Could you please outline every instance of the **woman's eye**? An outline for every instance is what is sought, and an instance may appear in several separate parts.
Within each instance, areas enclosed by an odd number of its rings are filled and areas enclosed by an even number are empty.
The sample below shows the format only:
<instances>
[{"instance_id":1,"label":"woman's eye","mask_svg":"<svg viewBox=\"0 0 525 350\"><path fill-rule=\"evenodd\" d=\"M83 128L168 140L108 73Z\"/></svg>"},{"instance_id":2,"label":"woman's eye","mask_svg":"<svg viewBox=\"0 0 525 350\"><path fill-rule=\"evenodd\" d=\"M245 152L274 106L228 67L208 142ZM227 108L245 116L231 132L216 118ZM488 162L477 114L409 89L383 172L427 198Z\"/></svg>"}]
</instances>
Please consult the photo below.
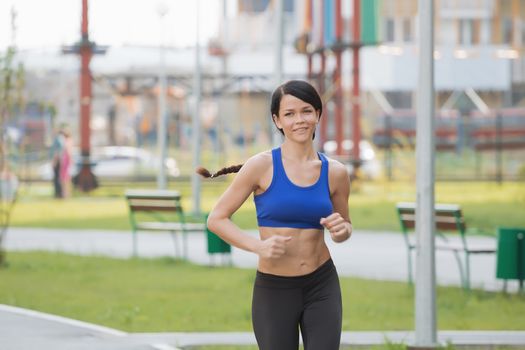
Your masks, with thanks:
<instances>
[{"instance_id":1,"label":"woman's eye","mask_svg":"<svg viewBox=\"0 0 525 350\"><path fill-rule=\"evenodd\" d=\"M285 113L285 116L288 117L293 116L293 113Z\"/></svg>"}]
</instances>

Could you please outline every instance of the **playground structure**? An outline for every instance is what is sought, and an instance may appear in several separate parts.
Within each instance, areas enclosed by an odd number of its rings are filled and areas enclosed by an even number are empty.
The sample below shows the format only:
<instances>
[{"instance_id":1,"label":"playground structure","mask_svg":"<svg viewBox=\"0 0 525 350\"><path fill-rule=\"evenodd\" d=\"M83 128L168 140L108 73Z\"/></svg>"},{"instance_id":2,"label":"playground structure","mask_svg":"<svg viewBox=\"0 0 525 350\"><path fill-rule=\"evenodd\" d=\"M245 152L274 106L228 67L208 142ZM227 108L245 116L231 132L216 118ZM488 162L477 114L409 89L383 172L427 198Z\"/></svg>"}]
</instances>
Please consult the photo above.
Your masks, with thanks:
<instances>
[{"instance_id":1,"label":"playground structure","mask_svg":"<svg viewBox=\"0 0 525 350\"><path fill-rule=\"evenodd\" d=\"M440 111L436 112L436 149L442 151L454 151L460 154L464 148L471 148L480 152L493 150L521 149L525 148L525 108L510 108L490 111L487 115L476 111L466 114L460 114L459 110ZM415 146L415 110L397 110L392 113L379 116L376 121L373 136L373 142L377 147L387 149L395 145L404 145Z\"/></svg>"},{"instance_id":2,"label":"playground structure","mask_svg":"<svg viewBox=\"0 0 525 350\"><path fill-rule=\"evenodd\" d=\"M476 111L462 114L457 110L437 111L435 116L436 120L435 139L437 152L452 152L461 157L465 151L471 151L475 153L477 163L481 163L483 154L494 153L496 160L496 180L499 182L503 181L503 171L502 154L509 151L517 151L525 149L525 108L506 108L483 113ZM415 150L416 120L415 110L397 110L390 114L384 114L377 117L373 131L372 140L375 146L384 150L389 159L386 163L391 164L392 153L396 150ZM481 165L476 164L476 177L481 177L479 169ZM387 167L387 174L391 179L391 170Z\"/></svg>"}]
</instances>

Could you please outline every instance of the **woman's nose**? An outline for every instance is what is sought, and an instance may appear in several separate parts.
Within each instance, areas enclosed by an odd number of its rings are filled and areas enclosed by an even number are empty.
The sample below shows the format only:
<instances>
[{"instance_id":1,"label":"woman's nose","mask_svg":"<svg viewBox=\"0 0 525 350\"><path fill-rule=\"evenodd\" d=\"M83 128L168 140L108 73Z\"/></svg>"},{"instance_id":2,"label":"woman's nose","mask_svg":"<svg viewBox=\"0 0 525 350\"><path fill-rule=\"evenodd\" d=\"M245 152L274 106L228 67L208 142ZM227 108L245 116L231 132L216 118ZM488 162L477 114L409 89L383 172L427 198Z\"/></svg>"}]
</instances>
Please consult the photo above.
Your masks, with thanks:
<instances>
[{"instance_id":1,"label":"woman's nose","mask_svg":"<svg viewBox=\"0 0 525 350\"><path fill-rule=\"evenodd\" d=\"M305 113L298 113L297 112L298 118L297 117L298 121L302 122L306 122L305 121L307 117Z\"/></svg>"}]
</instances>

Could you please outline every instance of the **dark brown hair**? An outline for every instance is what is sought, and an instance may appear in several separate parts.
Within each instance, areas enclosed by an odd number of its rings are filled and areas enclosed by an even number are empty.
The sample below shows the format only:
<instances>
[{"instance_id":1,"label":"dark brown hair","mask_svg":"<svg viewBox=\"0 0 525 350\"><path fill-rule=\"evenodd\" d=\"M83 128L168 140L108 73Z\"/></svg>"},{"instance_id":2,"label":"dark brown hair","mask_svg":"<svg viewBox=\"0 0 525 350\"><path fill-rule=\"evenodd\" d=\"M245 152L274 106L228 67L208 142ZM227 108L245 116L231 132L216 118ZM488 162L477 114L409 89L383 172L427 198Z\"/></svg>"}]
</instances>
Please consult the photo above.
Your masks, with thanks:
<instances>
[{"instance_id":1,"label":"dark brown hair","mask_svg":"<svg viewBox=\"0 0 525 350\"><path fill-rule=\"evenodd\" d=\"M308 82L301 80L291 80L276 88L272 95L270 108L272 119L274 115L278 116L280 107L281 100L284 95L291 95L303 101L312 105L316 111L319 111L319 118L322 114L322 101L320 96L313 86ZM225 167L214 173L212 173L208 170L202 167L196 169L197 173L206 178L213 178L231 173L237 173L243 165L242 164L226 167ZM284 133L282 129L278 129L283 135ZM315 138L315 132L313 136Z\"/></svg>"},{"instance_id":2,"label":"dark brown hair","mask_svg":"<svg viewBox=\"0 0 525 350\"><path fill-rule=\"evenodd\" d=\"M291 95L313 106L316 111L319 111L319 119L322 114L322 100L319 94L311 84L302 80L291 80L281 85L273 92L271 100L271 114L278 116L280 107L281 100L284 95ZM284 133L280 128L278 130L284 135ZM313 136L315 138L315 132Z\"/></svg>"},{"instance_id":3,"label":"dark brown hair","mask_svg":"<svg viewBox=\"0 0 525 350\"><path fill-rule=\"evenodd\" d=\"M238 164L240 165L228 166L230 167L225 167L214 173L212 173L204 167L200 167L196 169L196 172L200 175L206 178L213 178L231 173L237 173L243 165L244 164Z\"/></svg>"}]
</instances>

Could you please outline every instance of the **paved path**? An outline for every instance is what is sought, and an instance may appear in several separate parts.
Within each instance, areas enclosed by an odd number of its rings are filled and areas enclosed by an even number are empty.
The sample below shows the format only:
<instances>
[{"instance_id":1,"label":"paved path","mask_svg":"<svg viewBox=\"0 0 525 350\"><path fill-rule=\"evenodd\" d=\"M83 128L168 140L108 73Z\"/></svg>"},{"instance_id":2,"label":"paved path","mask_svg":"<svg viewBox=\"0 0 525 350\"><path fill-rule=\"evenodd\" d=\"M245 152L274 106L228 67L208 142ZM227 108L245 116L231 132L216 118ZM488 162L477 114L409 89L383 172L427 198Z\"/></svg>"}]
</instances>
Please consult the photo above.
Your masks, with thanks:
<instances>
[{"instance_id":1,"label":"paved path","mask_svg":"<svg viewBox=\"0 0 525 350\"><path fill-rule=\"evenodd\" d=\"M356 231L350 240L341 244L334 243L327 237L326 241L338 270L341 276L351 276L382 280L407 281L407 263L406 250L401 233L381 232L364 232ZM66 252L84 255L98 254L121 258L131 257L132 251L132 243L131 234L122 231L71 230L21 228L10 228L6 238L6 246L8 250L46 250ZM502 290L503 282L495 278L496 260L495 254L471 256L471 284L473 288L497 291ZM156 233L152 234L142 233L138 235L139 257L175 256L175 250L172 238L169 234ZM442 285L460 285L460 278L458 266L451 252L436 251L436 264L437 284ZM211 260L206 250L207 244L205 234L190 234L189 239L189 260L201 264L210 264ZM254 254L233 248L232 259L234 266L249 268L256 268L257 258ZM471 236L468 241L474 245L496 245L495 238ZM517 281L508 281L508 291L516 291L518 287ZM258 235L253 230L249 234Z\"/></svg>"},{"instance_id":2,"label":"paved path","mask_svg":"<svg viewBox=\"0 0 525 350\"><path fill-rule=\"evenodd\" d=\"M247 332L199 333L127 333L74 320L38 312L13 307L0 304L0 349L5 350L134 350L171 350L188 348L199 345L255 345L254 334ZM486 346L496 345L517 346L525 350L525 331L440 331L438 335L438 341L442 344L450 342L458 346L469 346L482 344ZM414 333L410 331L396 331L394 332L343 332L341 340L342 345L358 346L384 344L386 339L393 343L399 343L410 344L414 342Z\"/></svg>"},{"instance_id":3,"label":"paved path","mask_svg":"<svg viewBox=\"0 0 525 350\"><path fill-rule=\"evenodd\" d=\"M33 311L0 305L0 350L31 350L35 349L72 350L170 350L188 348L195 345L230 344L242 345L255 344L253 333L127 333L99 326ZM401 235L397 233L356 231L350 240L342 244L336 244L327 239L337 269L342 276L355 276L374 279L406 281L406 250ZM118 258L129 258L132 253L131 233L118 231L72 230L11 228L6 237L6 248L11 251L43 250L64 252L83 255L105 255ZM510 345L525 348L525 332L499 331L441 331L438 336L441 343L451 342L456 345ZM384 344L385 338L394 343L411 343L414 339L414 332L406 331L392 332L343 332L341 344L362 345ZM472 286L489 290L501 290L502 282L495 279L495 255L472 258ZM143 257L174 256L174 246L170 234L139 234L139 255ZM437 282L441 285L459 285L459 272L452 255L439 251L436 256ZM201 264L211 264L206 249L206 239L204 234L191 234L189 241L189 260ZM234 266L255 268L257 261L254 255L234 248L231 253ZM493 239L485 237L472 237L472 243L480 244L495 243ZM509 289L517 290L517 285L509 284Z\"/></svg>"}]
</instances>

